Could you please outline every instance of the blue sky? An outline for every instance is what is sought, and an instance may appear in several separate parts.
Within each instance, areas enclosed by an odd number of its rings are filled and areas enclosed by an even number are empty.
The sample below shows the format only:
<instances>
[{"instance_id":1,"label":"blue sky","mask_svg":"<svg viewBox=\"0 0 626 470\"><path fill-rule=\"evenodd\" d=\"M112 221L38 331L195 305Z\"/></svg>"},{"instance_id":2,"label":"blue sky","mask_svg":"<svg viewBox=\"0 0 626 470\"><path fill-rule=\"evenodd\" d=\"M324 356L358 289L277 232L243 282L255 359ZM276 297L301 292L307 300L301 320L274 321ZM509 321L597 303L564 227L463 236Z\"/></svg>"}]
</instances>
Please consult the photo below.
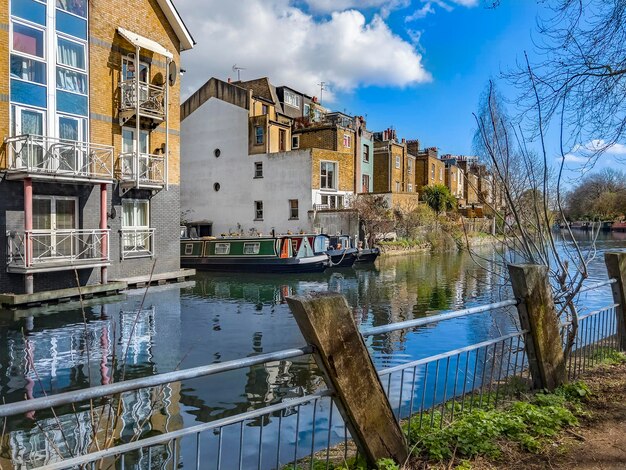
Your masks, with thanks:
<instances>
[{"instance_id":1,"label":"blue sky","mask_svg":"<svg viewBox=\"0 0 626 470\"><path fill-rule=\"evenodd\" d=\"M490 0L239 0L235 2L220 0L176 0L176 4L197 42L196 48L183 54L182 65L187 71L182 83L183 100L212 76L222 79L237 78L232 66L243 67L242 80L268 76L275 85L286 85L314 96L320 94L318 84L322 81L329 83L330 89L324 93L324 104L333 109L355 115L366 115L369 130L377 131L393 126L401 137L420 140L423 146L438 146L440 153L471 154L475 123L472 113L477 110L480 97L490 78L497 80L500 91L510 99L514 99L516 91L504 81L499 80L501 71L513 68L526 51L535 58L536 23L538 15L545 14L546 2L534 0L502 0L496 9L485 8ZM626 145L614 147L614 154L602 159L602 166L616 165L616 155L626 157ZM557 143L552 132L548 144L549 160L556 165ZM579 156L571 155L568 164L576 166L584 162Z\"/></svg>"}]
</instances>

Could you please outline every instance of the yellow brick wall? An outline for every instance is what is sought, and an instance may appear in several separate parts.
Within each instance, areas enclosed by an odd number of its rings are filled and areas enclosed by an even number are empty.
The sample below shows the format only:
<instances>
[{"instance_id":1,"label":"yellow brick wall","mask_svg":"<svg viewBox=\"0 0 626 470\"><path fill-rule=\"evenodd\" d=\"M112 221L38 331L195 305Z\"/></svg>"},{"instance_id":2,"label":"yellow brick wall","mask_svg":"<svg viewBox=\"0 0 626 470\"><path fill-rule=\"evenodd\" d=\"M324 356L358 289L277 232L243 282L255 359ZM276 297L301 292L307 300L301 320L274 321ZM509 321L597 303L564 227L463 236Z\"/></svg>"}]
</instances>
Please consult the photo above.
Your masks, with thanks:
<instances>
[{"instance_id":1,"label":"yellow brick wall","mask_svg":"<svg viewBox=\"0 0 626 470\"><path fill-rule=\"evenodd\" d=\"M343 191L354 191L354 162L352 155L336 151L319 149L312 149L312 189L320 189L320 161L333 161L338 163L338 190Z\"/></svg>"},{"instance_id":2,"label":"yellow brick wall","mask_svg":"<svg viewBox=\"0 0 626 470\"><path fill-rule=\"evenodd\" d=\"M445 163L438 159L431 157L422 155L417 157L416 165L417 169L416 174L416 183L418 190L425 186L430 186L438 184L442 184L445 185ZM432 166L435 166L434 178L432 172Z\"/></svg>"},{"instance_id":3,"label":"yellow brick wall","mask_svg":"<svg viewBox=\"0 0 626 470\"><path fill-rule=\"evenodd\" d=\"M118 83L120 79L122 56L135 51L133 46L120 36L116 31L119 26L142 35L159 43L174 55L174 60L180 67L179 41L160 8L155 0L127 0L122 4L108 0L90 0L89 46L90 62L90 140L95 143L114 145L116 156L121 152L122 138L121 127L118 123ZM169 104L168 109L170 133L169 139L168 180L170 184L180 184L180 78L175 85L169 88ZM140 59L151 63L150 68L151 82L159 74L166 79L168 75L165 65L166 59L162 56L142 49ZM165 141L165 122L150 133L150 152L154 153ZM112 123L105 120L94 118L94 114L112 118Z\"/></svg>"},{"instance_id":4,"label":"yellow brick wall","mask_svg":"<svg viewBox=\"0 0 626 470\"><path fill-rule=\"evenodd\" d=\"M388 185L389 171L389 155L386 152L374 153L374 177L373 192L385 192L389 191Z\"/></svg>"}]
</instances>

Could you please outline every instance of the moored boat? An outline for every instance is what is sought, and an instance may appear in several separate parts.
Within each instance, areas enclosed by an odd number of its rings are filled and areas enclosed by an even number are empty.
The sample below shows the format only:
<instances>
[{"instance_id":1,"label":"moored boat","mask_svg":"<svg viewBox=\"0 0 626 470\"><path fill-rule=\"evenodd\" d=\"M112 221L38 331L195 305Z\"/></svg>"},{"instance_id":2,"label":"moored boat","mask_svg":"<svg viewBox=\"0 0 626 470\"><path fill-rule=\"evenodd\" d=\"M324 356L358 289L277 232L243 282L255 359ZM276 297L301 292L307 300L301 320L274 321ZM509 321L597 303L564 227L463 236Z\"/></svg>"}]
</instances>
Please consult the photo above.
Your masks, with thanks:
<instances>
[{"instance_id":1,"label":"moored boat","mask_svg":"<svg viewBox=\"0 0 626 470\"><path fill-rule=\"evenodd\" d=\"M294 242L294 247L297 249L300 245L298 244L306 240L312 247L316 255L324 254L328 255L330 259L330 268L348 268L353 266L357 259L358 251L350 246L350 242L349 237L345 236L347 242L341 237L333 237L323 234L316 235L314 234L301 234L293 236Z\"/></svg>"},{"instance_id":2,"label":"moored boat","mask_svg":"<svg viewBox=\"0 0 626 470\"><path fill-rule=\"evenodd\" d=\"M300 240L297 244L295 239L289 236L279 236L275 237L230 237L218 238L208 237L196 239L192 238L181 239L180 255L181 259L181 267L211 271L234 272L282 273L299 273L322 272L330 265L329 258L326 254L316 254L308 240Z\"/></svg>"},{"instance_id":3,"label":"moored boat","mask_svg":"<svg viewBox=\"0 0 626 470\"><path fill-rule=\"evenodd\" d=\"M362 248L359 241L359 246L355 247L351 238L347 235L340 235L333 237L331 236L329 239L331 246L350 247L356 250L356 257L355 264L362 264L373 263L380 254L379 248Z\"/></svg>"}]
</instances>

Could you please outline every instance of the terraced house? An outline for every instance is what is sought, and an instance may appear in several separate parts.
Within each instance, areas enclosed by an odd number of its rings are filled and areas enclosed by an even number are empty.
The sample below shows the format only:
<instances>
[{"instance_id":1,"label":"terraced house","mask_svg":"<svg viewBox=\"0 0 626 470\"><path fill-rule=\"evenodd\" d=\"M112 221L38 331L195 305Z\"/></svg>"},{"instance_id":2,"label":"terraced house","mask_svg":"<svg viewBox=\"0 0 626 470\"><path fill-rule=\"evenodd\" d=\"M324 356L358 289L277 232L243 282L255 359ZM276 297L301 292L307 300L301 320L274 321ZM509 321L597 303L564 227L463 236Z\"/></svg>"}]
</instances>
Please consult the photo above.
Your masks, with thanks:
<instances>
[{"instance_id":1,"label":"terraced house","mask_svg":"<svg viewBox=\"0 0 626 470\"><path fill-rule=\"evenodd\" d=\"M0 41L4 54L0 58L0 68L9 80L0 81L0 132L4 138L0 164L0 257L5 263L0 272L0 292L27 293L74 287L80 285L105 283L110 279L151 274L178 271L179 201L179 53L193 47L193 39L170 0L0 0Z\"/></svg>"}]
</instances>

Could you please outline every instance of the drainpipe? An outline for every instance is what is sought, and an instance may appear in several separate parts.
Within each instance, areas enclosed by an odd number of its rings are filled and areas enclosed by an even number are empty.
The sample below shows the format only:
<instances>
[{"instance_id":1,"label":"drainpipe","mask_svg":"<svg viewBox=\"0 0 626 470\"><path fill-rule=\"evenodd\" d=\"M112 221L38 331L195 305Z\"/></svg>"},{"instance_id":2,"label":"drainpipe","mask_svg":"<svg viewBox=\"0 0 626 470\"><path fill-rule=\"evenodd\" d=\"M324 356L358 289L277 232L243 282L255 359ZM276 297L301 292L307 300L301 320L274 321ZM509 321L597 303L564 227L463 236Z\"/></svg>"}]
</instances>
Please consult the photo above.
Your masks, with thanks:
<instances>
[{"instance_id":1,"label":"drainpipe","mask_svg":"<svg viewBox=\"0 0 626 470\"><path fill-rule=\"evenodd\" d=\"M33 226L32 197L32 179L27 177L24 181L24 226L25 230L24 247L25 267L29 268L32 262L32 242L31 238ZM34 275L28 272L25 276L25 284L24 286L26 294L34 294Z\"/></svg>"},{"instance_id":2,"label":"drainpipe","mask_svg":"<svg viewBox=\"0 0 626 470\"><path fill-rule=\"evenodd\" d=\"M166 66L166 71L165 75L166 77L164 87L165 85L165 141L164 164L164 172L165 184L166 192L169 188L168 166L169 156L169 76L168 78L171 59L167 57Z\"/></svg>"},{"instance_id":3,"label":"drainpipe","mask_svg":"<svg viewBox=\"0 0 626 470\"><path fill-rule=\"evenodd\" d=\"M136 133L135 137L136 145L135 153L133 157L133 161L135 176L135 187L139 187L139 156L141 140L140 129L140 77L140 47L136 45L135 70L135 96L136 104L135 108L136 120ZM149 96L150 91L148 87L147 92Z\"/></svg>"},{"instance_id":4,"label":"drainpipe","mask_svg":"<svg viewBox=\"0 0 626 470\"><path fill-rule=\"evenodd\" d=\"M103 230L101 242L101 257L102 261L108 260L108 233L106 233L107 225L107 187L106 183L100 183L100 229ZM108 280L107 270L107 266L101 266L101 284L107 284Z\"/></svg>"}]
</instances>

